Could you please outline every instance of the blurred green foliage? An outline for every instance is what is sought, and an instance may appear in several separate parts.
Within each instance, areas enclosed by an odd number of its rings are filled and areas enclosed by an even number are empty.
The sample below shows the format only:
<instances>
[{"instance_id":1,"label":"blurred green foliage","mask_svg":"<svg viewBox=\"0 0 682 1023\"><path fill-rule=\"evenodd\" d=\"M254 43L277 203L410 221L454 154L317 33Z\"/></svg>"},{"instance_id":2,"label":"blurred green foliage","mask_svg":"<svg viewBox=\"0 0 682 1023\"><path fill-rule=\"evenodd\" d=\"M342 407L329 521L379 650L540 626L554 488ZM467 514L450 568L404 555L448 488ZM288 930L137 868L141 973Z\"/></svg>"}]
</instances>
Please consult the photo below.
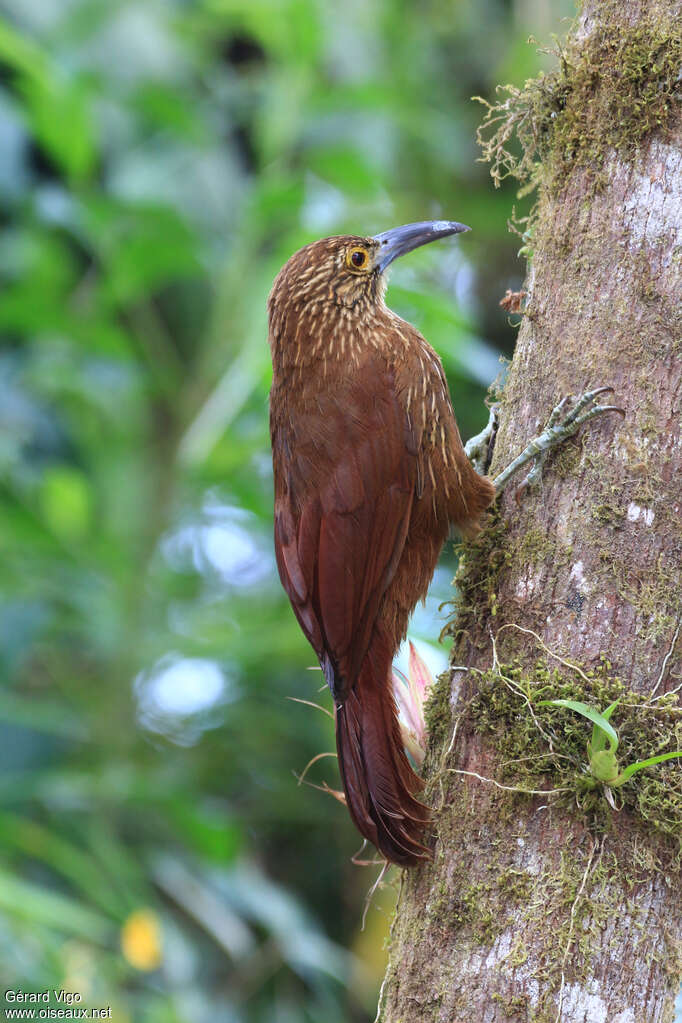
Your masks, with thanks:
<instances>
[{"instance_id":1,"label":"blurred green foliage","mask_svg":"<svg viewBox=\"0 0 682 1023\"><path fill-rule=\"evenodd\" d=\"M497 303L507 288L521 285L518 240L506 232L513 194L493 191L473 142L480 111L468 97L491 94L497 81L534 74L541 59L526 37L558 29L569 0L430 0L417 6L402 0L108 0L4 0L0 5L0 283L0 989L70 988L120 1021L319 1023L373 1018L391 890L359 933L363 897L376 875L349 863L359 841L342 806L292 778L317 752L334 749L329 717L286 697L326 701L308 649L277 582L272 551L265 301L273 276L292 251L313 238L343 231L370 233L407 221L442 215L471 223L472 235L416 254L395 270L388 302L420 327L444 358L463 435L477 431L487 418L482 399L515 337ZM440 627L434 609L448 594L453 562L446 555L426 609L415 617L415 633L434 643ZM325 758L309 777L336 783L334 762Z\"/></svg>"}]
</instances>

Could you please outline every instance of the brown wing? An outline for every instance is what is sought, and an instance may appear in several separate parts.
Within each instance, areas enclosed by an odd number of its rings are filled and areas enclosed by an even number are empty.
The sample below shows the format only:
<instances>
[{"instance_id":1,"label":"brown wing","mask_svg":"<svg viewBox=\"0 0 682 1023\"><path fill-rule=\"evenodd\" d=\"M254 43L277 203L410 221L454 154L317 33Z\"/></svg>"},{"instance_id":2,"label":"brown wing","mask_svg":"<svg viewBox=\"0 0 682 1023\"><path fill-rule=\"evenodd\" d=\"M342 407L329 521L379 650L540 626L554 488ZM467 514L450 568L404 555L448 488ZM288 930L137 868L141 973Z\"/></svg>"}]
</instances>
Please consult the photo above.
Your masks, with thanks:
<instances>
[{"instance_id":1,"label":"brown wing","mask_svg":"<svg viewBox=\"0 0 682 1023\"><path fill-rule=\"evenodd\" d=\"M343 701L356 680L367 649L384 594L393 577L405 543L417 481L417 442L395 390L393 375L389 368L373 368L334 393L325 393L299 411L288 409L272 429L275 454L275 545L280 576L300 624L316 652L336 701Z\"/></svg>"}]
</instances>

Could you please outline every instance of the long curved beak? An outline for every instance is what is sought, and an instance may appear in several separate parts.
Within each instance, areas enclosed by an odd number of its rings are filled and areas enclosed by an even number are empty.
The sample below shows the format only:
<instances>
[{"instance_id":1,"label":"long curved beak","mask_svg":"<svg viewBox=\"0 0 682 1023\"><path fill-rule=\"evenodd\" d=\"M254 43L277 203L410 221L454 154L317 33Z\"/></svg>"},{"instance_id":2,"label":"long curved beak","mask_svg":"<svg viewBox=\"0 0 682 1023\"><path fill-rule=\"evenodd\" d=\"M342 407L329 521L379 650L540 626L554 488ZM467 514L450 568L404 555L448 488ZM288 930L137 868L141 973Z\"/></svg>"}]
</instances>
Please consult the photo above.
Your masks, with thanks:
<instances>
[{"instance_id":1,"label":"long curved beak","mask_svg":"<svg viewBox=\"0 0 682 1023\"><path fill-rule=\"evenodd\" d=\"M380 272L385 270L387 266L397 258L421 246L437 239L458 233L469 231L469 227L461 223L448 221L427 221L413 223L394 228L374 236L373 240L380 245L376 265Z\"/></svg>"}]
</instances>

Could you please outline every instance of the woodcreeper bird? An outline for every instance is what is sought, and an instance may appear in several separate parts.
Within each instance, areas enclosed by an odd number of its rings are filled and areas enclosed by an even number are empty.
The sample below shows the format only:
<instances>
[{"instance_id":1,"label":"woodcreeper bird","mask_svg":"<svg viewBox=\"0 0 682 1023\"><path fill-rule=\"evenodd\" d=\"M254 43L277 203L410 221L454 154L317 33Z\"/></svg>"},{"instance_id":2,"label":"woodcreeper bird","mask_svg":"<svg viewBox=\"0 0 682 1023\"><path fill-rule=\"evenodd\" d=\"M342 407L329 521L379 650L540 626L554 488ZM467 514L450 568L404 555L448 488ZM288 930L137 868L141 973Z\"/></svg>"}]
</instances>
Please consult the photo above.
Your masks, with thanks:
<instances>
[{"instance_id":1,"label":"woodcreeper bird","mask_svg":"<svg viewBox=\"0 0 682 1023\"><path fill-rule=\"evenodd\" d=\"M477 473L463 451L440 358L415 328L392 312L384 302L386 268L399 256L435 239L469 229L453 221L414 223L371 237L341 236L314 242L293 255L278 274L268 301L270 341L274 373L270 404L275 496L275 548L280 576L302 629L316 653L334 699L338 760L349 812L360 832L392 862L408 866L428 854L421 839L429 811L414 795L422 787L403 750L391 680L391 662L404 636L412 609L425 596L451 523L464 532L476 531L480 514L495 499L494 483Z\"/></svg>"},{"instance_id":2,"label":"woodcreeper bird","mask_svg":"<svg viewBox=\"0 0 682 1023\"><path fill-rule=\"evenodd\" d=\"M403 749L391 681L391 661L405 635L411 610L425 595L451 524L465 535L479 531L479 518L512 474L529 461L535 463L526 481L535 481L547 452L575 432L583 422L605 411L623 411L610 406L587 407L608 387L586 392L560 423L566 399L553 411L546 429L493 481L477 473L466 455L458 432L441 361L419 332L385 305L386 269L396 258L430 241L469 230L455 221L410 223L371 237L341 236L320 240L296 252L277 275L268 302L270 342L273 366L270 412L275 498L275 548L280 577L301 627L317 656L334 699L338 760L349 812L359 831L390 861L407 867L430 855L422 840L429 812L416 796L422 786Z\"/></svg>"}]
</instances>

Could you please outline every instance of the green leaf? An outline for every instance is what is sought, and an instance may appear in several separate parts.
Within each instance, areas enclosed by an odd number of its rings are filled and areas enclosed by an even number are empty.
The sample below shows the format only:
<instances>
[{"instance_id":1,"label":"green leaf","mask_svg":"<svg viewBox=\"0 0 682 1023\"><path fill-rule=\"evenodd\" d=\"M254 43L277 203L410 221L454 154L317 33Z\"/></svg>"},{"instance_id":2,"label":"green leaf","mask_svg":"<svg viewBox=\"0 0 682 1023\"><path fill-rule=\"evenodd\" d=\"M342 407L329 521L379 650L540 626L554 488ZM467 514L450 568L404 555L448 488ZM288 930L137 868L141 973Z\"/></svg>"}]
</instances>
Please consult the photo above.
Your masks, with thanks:
<instances>
[{"instance_id":1,"label":"green leaf","mask_svg":"<svg viewBox=\"0 0 682 1023\"><path fill-rule=\"evenodd\" d=\"M594 708L578 701L555 699L556 700L540 701L537 706L560 706L573 710L594 723L607 736L611 748L611 752L615 753L619 740L616 732L607 719L607 718ZM610 709L612 713L613 707Z\"/></svg>"},{"instance_id":2,"label":"green leaf","mask_svg":"<svg viewBox=\"0 0 682 1023\"><path fill-rule=\"evenodd\" d=\"M175 823L179 834L183 835L193 847L204 856L223 865L234 861L242 845L242 832L237 822L232 821L223 809L212 808L201 803L193 805L190 801L177 799L168 809L168 813Z\"/></svg>"},{"instance_id":3,"label":"green leaf","mask_svg":"<svg viewBox=\"0 0 682 1023\"><path fill-rule=\"evenodd\" d=\"M99 195L83 202L82 210L86 234L105 271L97 298L104 308L143 300L160 288L178 279L195 276L200 270L197 235L179 211L155 202L116 202Z\"/></svg>"},{"instance_id":4,"label":"green leaf","mask_svg":"<svg viewBox=\"0 0 682 1023\"><path fill-rule=\"evenodd\" d=\"M609 721L614 710L618 704L620 700L616 700L607 708L602 712L602 717Z\"/></svg>"},{"instance_id":5,"label":"green leaf","mask_svg":"<svg viewBox=\"0 0 682 1023\"><path fill-rule=\"evenodd\" d=\"M76 717L71 709L61 701L44 697L31 697L19 695L11 691L0 691L0 721L39 732L74 740L85 741L88 737L88 728L85 721Z\"/></svg>"},{"instance_id":6,"label":"green leaf","mask_svg":"<svg viewBox=\"0 0 682 1023\"><path fill-rule=\"evenodd\" d=\"M76 935L89 942L106 943L113 929L106 918L75 900L48 890L39 885L19 879L8 871L0 868L0 909L9 915L28 921L45 924L64 933Z\"/></svg>"},{"instance_id":7,"label":"green leaf","mask_svg":"<svg viewBox=\"0 0 682 1023\"><path fill-rule=\"evenodd\" d=\"M607 736L604 730L595 723L593 728L592 737L590 743L590 754L597 753L606 748L606 744ZM608 721L619 702L617 699L608 708L602 712L602 717Z\"/></svg>"},{"instance_id":8,"label":"green leaf","mask_svg":"<svg viewBox=\"0 0 682 1023\"><path fill-rule=\"evenodd\" d=\"M614 784L618 776L618 764L615 754L610 750L602 749L594 753L590 753L590 757L589 762L590 770L594 778L603 783L609 785Z\"/></svg>"},{"instance_id":9,"label":"green leaf","mask_svg":"<svg viewBox=\"0 0 682 1023\"><path fill-rule=\"evenodd\" d=\"M92 495L87 478L79 471L67 466L56 466L47 470L43 478L41 502L45 519L52 531L65 540L77 540L83 538L89 530L92 516Z\"/></svg>"},{"instance_id":10,"label":"green leaf","mask_svg":"<svg viewBox=\"0 0 682 1023\"><path fill-rule=\"evenodd\" d=\"M11 848L23 852L31 859L44 862L55 872L63 876L85 898L108 916L124 921L125 905L112 887L111 880L88 851L78 846L68 837L27 817L5 811L0 814L0 837L3 848Z\"/></svg>"},{"instance_id":11,"label":"green leaf","mask_svg":"<svg viewBox=\"0 0 682 1023\"><path fill-rule=\"evenodd\" d=\"M670 759L682 757L682 751L676 751L659 755L628 765L620 774L613 785L617 787L625 783L634 773L647 767L661 763Z\"/></svg>"},{"instance_id":12,"label":"green leaf","mask_svg":"<svg viewBox=\"0 0 682 1023\"><path fill-rule=\"evenodd\" d=\"M25 98L29 122L38 142L72 180L83 181L89 177L95 165L96 150L87 89L81 81L67 76L63 70L52 64L49 57L36 43L19 35L5 22L0 22L0 58L16 71L20 88Z\"/></svg>"},{"instance_id":13,"label":"green leaf","mask_svg":"<svg viewBox=\"0 0 682 1023\"><path fill-rule=\"evenodd\" d=\"M377 192L380 184L379 176L362 151L351 146L322 147L308 155L308 165L312 171L341 190L346 194L366 197Z\"/></svg>"}]
</instances>

